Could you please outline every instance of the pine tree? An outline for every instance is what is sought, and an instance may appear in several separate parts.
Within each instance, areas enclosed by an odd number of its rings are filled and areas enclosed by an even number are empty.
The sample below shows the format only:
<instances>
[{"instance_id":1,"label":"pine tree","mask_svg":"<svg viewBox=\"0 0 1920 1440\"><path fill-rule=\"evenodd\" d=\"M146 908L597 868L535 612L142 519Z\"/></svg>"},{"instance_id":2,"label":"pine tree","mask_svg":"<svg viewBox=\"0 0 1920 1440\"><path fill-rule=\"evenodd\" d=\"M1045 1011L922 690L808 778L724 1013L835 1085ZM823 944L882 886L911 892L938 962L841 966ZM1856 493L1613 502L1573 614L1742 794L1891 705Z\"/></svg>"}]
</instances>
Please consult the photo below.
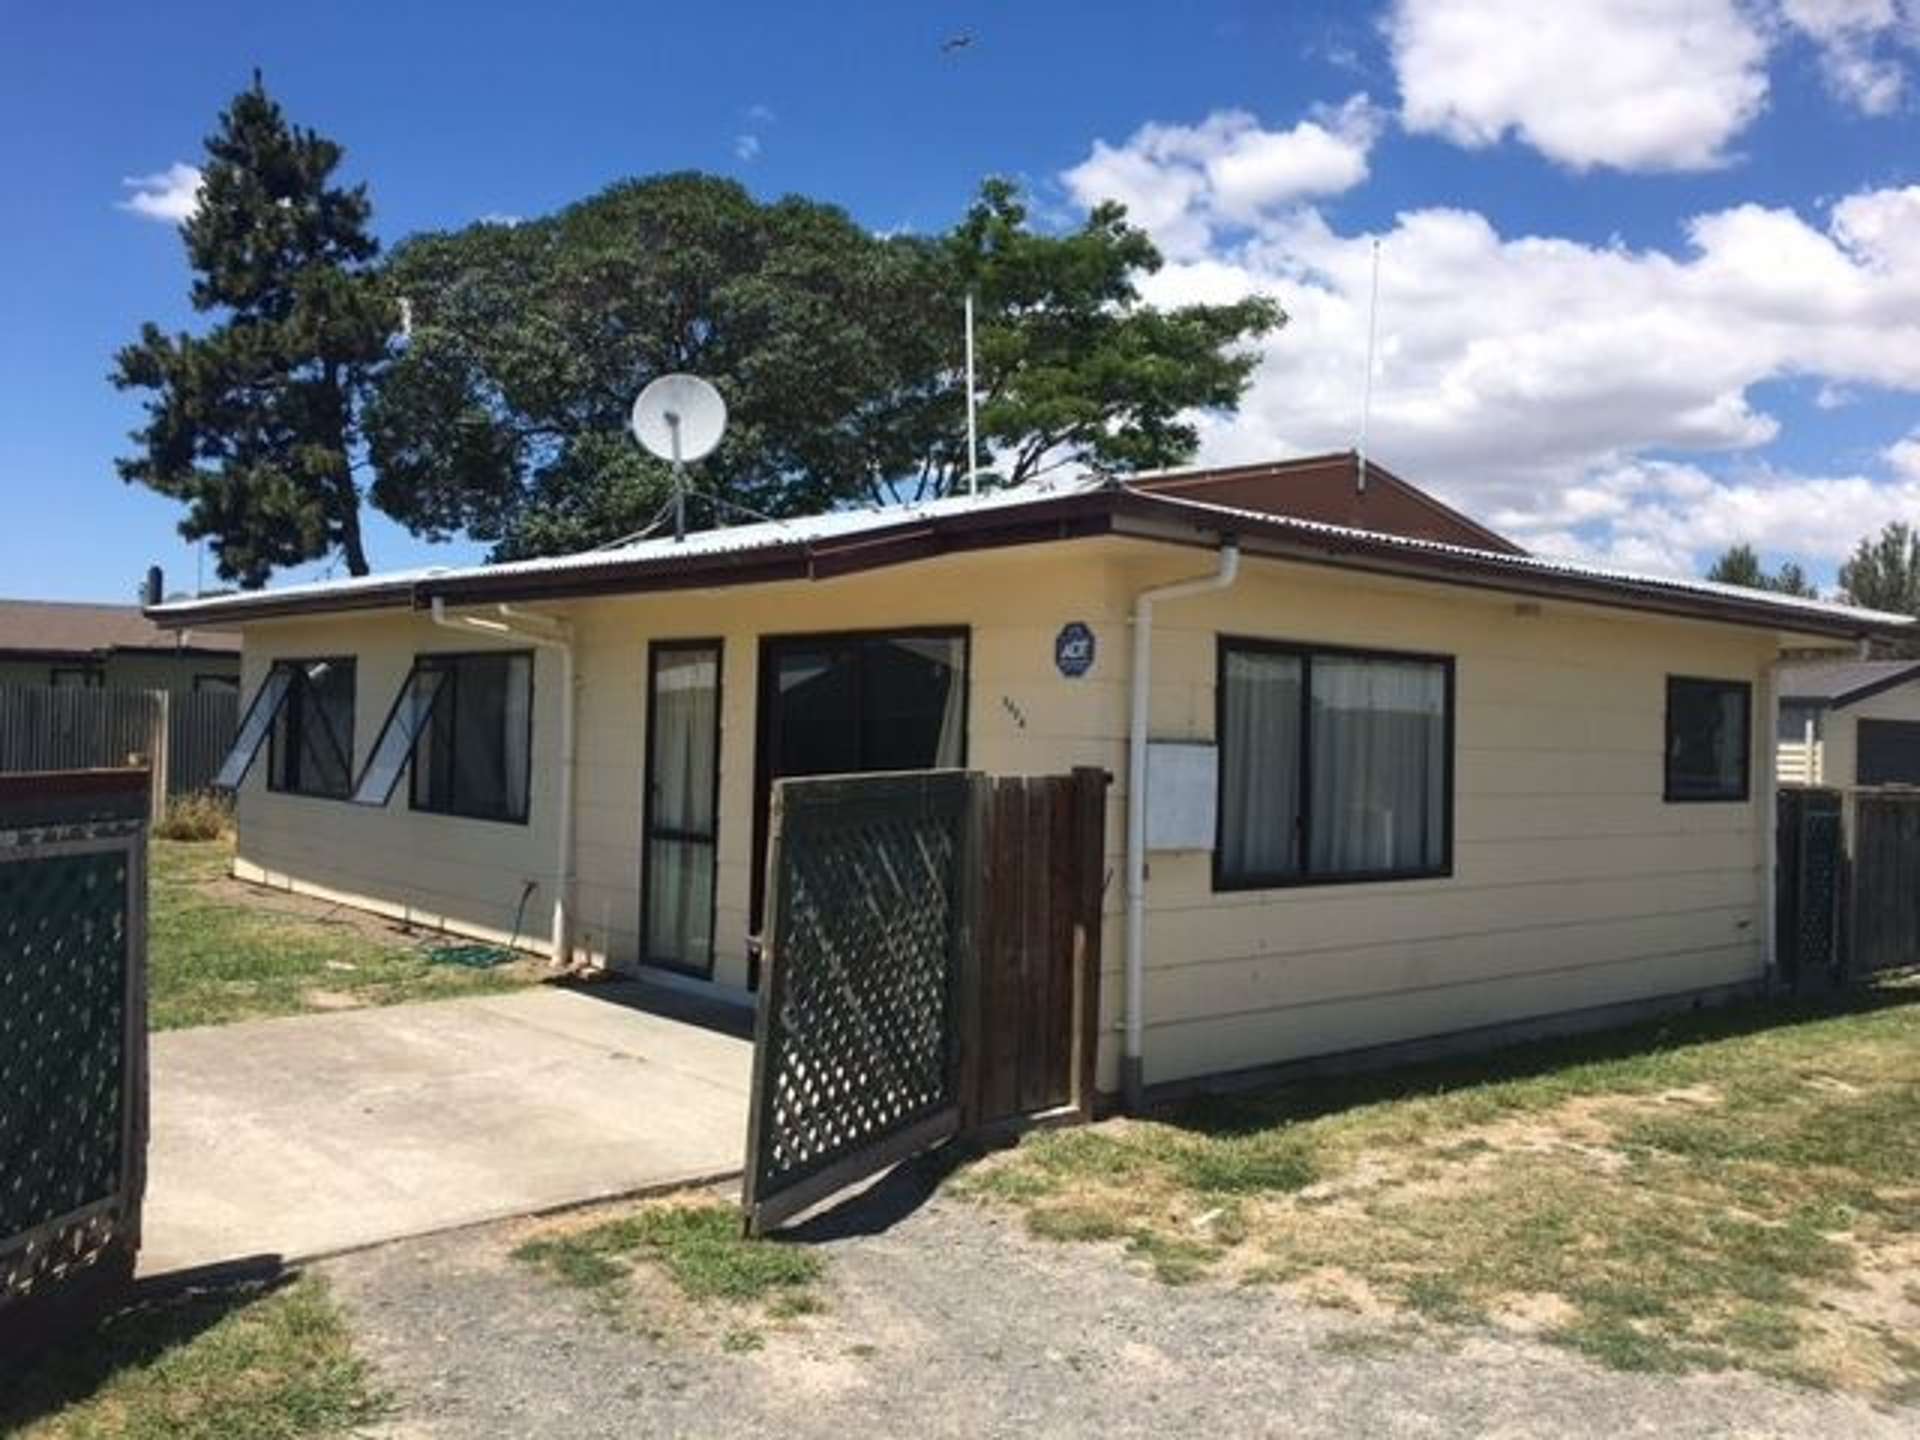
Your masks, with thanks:
<instances>
[{"instance_id":1,"label":"pine tree","mask_svg":"<svg viewBox=\"0 0 1920 1440\"><path fill-rule=\"evenodd\" d=\"M1708 571L1706 577L1709 581L1778 593L1803 598L1816 598L1817 592L1799 565L1793 561L1784 562L1778 572L1770 574L1765 570L1754 547L1740 543L1723 554Z\"/></svg>"},{"instance_id":2,"label":"pine tree","mask_svg":"<svg viewBox=\"0 0 1920 1440\"><path fill-rule=\"evenodd\" d=\"M116 463L121 477L187 503L182 535L211 540L221 577L248 586L262 585L274 569L337 553L354 576L369 570L360 526L359 417L370 384L387 355L396 314L372 265L379 245L369 232L371 208L363 185L344 189L331 181L344 153L337 143L289 124L256 72L252 86L235 97L209 138L198 208L183 228L195 310L219 317L207 333L167 335L151 322L118 354L111 379L118 388L151 391L145 425L130 435L142 452Z\"/></svg>"}]
</instances>

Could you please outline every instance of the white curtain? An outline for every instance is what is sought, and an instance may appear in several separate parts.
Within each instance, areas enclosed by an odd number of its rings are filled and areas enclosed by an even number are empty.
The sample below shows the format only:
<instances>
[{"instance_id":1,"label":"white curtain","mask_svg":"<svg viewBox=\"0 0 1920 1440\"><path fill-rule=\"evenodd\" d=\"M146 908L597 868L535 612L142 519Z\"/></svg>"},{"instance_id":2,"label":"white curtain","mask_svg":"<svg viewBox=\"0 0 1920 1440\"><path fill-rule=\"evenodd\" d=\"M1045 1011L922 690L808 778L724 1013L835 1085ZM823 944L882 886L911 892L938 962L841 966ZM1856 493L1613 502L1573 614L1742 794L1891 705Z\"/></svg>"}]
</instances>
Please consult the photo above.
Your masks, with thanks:
<instances>
[{"instance_id":1,"label":"white curtain","mask_svg":"<svg viewBox=\"0 0 1920 1440\"><path fill-rule=\"evenodd\" d=\"M1300 741L1302 662L1296 655L1230 650L1225 659L1221 767L1221 871L1227 879L1296 875L1300 868Z\"/></svg>"},{"instance_id":2,"label":"white curtain","mask_svg":"<svg viewBox=\"0 0 1920 1440\"><path fill-rule=\"evenodd\" d=\"M1445 784L1445 676L1437 663L1315 655L1311 672L1311 809L1309 870L1324 875L1417 870L1438 866L1444 858Z\"/></svg>"},{"instance_id":3,"label":"white curtain","mask_svg":"<svg viewBox=\"0 0 1920 1440\"><path fill-rule=\"evenodd\" d=\"M705 971L710 965L715 822L714 807L719 659L716 651L675 650L658 655L654 673L650 781L652 788L651 834L648 841L647 956L650 960Z\"/></svg>"},{"instance_id":4,"label":"white curtain","mask_svg":"<svg viewBox=\"0 0 1920 1440\"><path fill-rule=\"evenodd\" d=\"M964 680L966 661L966 641L961 636L948 637L907 637L889 642L902 650L933 662L944 669L947 684L939 734L930 768L958 768L963 762L966 687Z\"/></svg>"}]
</instances>

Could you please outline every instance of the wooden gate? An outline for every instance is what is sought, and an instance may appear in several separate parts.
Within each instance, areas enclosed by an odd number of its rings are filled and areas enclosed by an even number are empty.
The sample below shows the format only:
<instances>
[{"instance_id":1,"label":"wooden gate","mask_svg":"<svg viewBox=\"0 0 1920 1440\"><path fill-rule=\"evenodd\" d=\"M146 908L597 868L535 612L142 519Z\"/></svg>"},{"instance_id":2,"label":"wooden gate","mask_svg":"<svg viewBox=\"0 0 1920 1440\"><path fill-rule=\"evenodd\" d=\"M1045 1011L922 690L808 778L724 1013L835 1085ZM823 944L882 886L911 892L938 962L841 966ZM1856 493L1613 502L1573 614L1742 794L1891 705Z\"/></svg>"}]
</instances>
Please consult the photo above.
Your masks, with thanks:
<instances>
[{"instance_id":1,"label":"wooden gate","mask_svg":"<svg viewBox=\"0 0 1920 1440\"><path fill-rule=\"evenodd\" d=\"M146 771L0 775L0 1366L20 1349L47 1343L65 1325L87 1321L118 1300L133 1274L145 1181L147 1119L145 965L145 828L149 803Z\"/></svg>"},{"instance_id":2,"label":"wooden gate","mask_svg":"<svg viewBox=\"0 0 1920 1440\"><path fill-rule=\"evenodd\" d=\"M1008 780L948 771L783 780L773 790L768 858L768 929L764 939L743 1200L750 1230L759 1233L849 1184L970 1128L1073 1105L1090 1115L1097 1018L1105 773Z\"/></svg>"},{"instance_id":3,"label":"wooden gate","mask_svg":"<svg viewBox=\"0 0 1920 1440\"><path fill-rule=\"evenodd\" d=\"M1850 969L1861 974L1920 965L1920 793L1880 792L1854 794L1853 852L1849 938Z\"/></svg>"}]
</instances>

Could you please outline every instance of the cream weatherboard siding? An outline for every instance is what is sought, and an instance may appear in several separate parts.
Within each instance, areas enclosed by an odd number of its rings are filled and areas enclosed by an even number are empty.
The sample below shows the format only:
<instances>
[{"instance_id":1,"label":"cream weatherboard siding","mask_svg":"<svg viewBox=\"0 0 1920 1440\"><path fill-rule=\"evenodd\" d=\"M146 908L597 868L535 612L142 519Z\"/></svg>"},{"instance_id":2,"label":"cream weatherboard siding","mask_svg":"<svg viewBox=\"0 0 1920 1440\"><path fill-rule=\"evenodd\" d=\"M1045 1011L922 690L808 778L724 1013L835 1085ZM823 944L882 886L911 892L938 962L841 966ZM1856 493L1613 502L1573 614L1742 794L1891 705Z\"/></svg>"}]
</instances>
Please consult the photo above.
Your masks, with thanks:
<instances>
[{"instance_id":1,"label":"cream weatherboard siding","mask_svg":"<svg viewBox=\"0 0 1920 1440\"><path fill-rule=\"evenodd\" d=\"M1448 878L1215 894L1205 852L1150 857L1146 1077L1149 1084L1565 1011L1747 982L1760 975L1764 834L1758 745L1771 741L1761 683L1778 637L1726 627L1252 559L1231 592L1162 605L1156 622L1151 722L1156 739L1213 739L1216 638L1222 634L1447 654L1456 658L1455 872ZM1111 772L1100 1070L1104 1088L1117 1079L1130 598L1138 589L1210 569L1210 552L1102 539L956 556L831 581L590 600L546 607L575 623L579 666L578 927L582 947L624 969L637 960L647 644L654 639L719 639L724 645L715 981L743 985L750 888L757 670L762 635L946 625L970 628L968 765L994 773L1045 773L1098 764ZM525 883L538 883L525 929L545 938L554 852L558 662L542 651L536 665L532 812L527 826L409 814L404 783L384 815L337 802L267 794L259 765L240 798L240 873L503 939ZM1668 804L1662 800L1665 691L1669 673L1749 680L1756 685L1754 795L1744 804ZM351 653L359 658L355 744L363 757L416 651L486 648L415 615L382 611L348 619L257 621L246 628L248 693L275 657ZM1098 655L1089 675L1069 680L1054 668L1054 636L1075 619L1094 628Z\"/></svg>"}]
</instances>

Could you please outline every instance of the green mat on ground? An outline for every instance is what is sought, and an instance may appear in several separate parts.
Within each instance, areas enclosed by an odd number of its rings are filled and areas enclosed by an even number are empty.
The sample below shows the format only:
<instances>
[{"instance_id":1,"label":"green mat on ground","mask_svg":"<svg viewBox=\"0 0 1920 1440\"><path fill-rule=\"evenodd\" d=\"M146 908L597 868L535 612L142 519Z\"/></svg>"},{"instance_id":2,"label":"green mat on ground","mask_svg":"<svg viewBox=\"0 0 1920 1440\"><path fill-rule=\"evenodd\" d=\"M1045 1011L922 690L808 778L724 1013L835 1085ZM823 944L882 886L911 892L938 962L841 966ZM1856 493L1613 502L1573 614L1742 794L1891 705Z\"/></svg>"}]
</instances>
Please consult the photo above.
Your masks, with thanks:
<instances>
[{"instance_id":1,"label":"green mat on ground","mask_svg":"<svg viewBox=\"0 0 1920 1440\"><path fill-rule=\"evenodd\" d=\"M514 953L501 947L481 944L436 947L428 950L427 957L430 963L452 965L473 969L486 969L510 962L515 958Z\"/></svg>"}]
</instances>

